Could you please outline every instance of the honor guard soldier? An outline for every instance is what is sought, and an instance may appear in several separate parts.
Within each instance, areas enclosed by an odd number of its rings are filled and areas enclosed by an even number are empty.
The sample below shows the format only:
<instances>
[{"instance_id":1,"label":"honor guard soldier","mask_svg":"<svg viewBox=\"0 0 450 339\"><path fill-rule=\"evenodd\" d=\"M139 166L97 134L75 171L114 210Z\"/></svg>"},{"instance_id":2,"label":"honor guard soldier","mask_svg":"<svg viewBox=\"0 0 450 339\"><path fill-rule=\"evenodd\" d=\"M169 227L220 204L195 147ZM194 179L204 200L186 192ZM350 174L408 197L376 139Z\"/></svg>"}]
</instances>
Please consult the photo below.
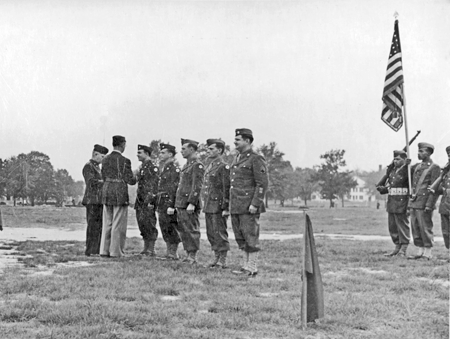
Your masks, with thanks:
<instances>
[{"instance_id":1,"label":"honor guard soldier","mask_svg":"<svg viewBox=\"0 0 450 339\"><path fill-rule=\"evenodd\" d=\"M160 167L161 171L159 180L157 198L157 208L161 232L167 248L166 255L166 259L178 260L177 249L178 249L178 245L181 241L178 231L177 213L175 207L176 194L179 182L180 172L179 168L174 163L176 152L176 147L168 144L161 143L159 156L160 162Z\"/></svg>"},{"instance_id":2,"label":"honor guard soldier","mask_svg":"<svg viewBox=\"0 0 450 339\"><path fill-rule=\"evenodd\" d=\"M192 264L197 264L197 254L200 247L200 229L199 216L201 205L200 194L203 182L204 168L203 164L198 159L197 154L198 142L186 139L181 139L182 148L181 151L182 156L187 160L181 171L180 180L177 191L175 207L177 208L179 233L180 233L184 249L187 253L187 257L182 261Z\"/></svg>"},{"instance_id":3,"label":"honor guard soldier","mask_svg":"<svg viewBox=\"0 0 450 339\"><path fill-rule=\"evenodd\" d=\"M436 203L437 197L428 190L430 186L438 177L440 173L440 169L438 165L434 164L430 157L434 151L434 146L428 143L418 143L418 159L422 162L413 166L412 171L412 192L409 204L411 220L411 225L414 243L419 249L417 255L408 257L408 259L420 259L418 258L432 259L431 249L433 245L433 230L432 213Z\"/></svg>"},{"instance_id":4,"label":"honor guard soldier","mask_svg":"<svg viewBox=\"0 0 450 339\"><path fill-rule=\"evenodd\" d=\"M100 254L100 246L102 230L102 221L103 207L101 198L101 194L103 183L100 167L104 157L109 151L106 147L96 144L93 150L91 159L85 165L82 171L86 187L82 203L86 208L87 229L86 230L86 246L85 255L87 256Z\"/></svg>"},{"instance_id":5,"label":"honor guard soldier","mask_svg":"<svg viewBox=\"0 0 450 339\"><path fill-rule=\"evenodd\" d=\"M143 145L138 145L138 152L137 154L138 160L142 163L139 169L136 171L137 189L135 204L136 215L138 226L144 241L144 249L140 254L152 256L156 256L155 249L155 245L158 235L158 231L156 227L157 218L156 217L155 209L158 186L159 169L151 162L151 155L152 151L151 147Z\"/></svg>"},{"instance_id":6,"label":"honor guard soldier","mask_svg":"<svg viewBox=\"0 0 450 339\"><path fill-rule=\"evenodd\" d=\"M407 214L407 210L409 198L409 192L408 167L406 163L407 153L401 150L397 151L394 151L394 157L393 161L394 167L390 172L385 186L378 186L377 189L381 194L388 194L386 210L387 209L388 215L388 227L392 240L395 245L395 249L391 252L384 255L389 257L397 255L400 256L405 256L410 239L410 231L409 222Z\"/></svg>"},{"instance_id":7,"label":"honor guard soldier","mask_svg":"<svg viewBox=\"0 0 450 339\"><path fill-rule=\"evenodd\" d=\"M265 158L258 154L252 149L253 137L251 129L241 128L243 129L236 129L234 145L239 153L235 158L232 164L230 172L231 183L230 190L230 211L233 230L237 244L244 254L243 264L240 271L232 271L236 274L246 274L254 277L257 273L257 260L260 249L259 244L259 234L260 230L259 223L260 214L265 212L264 198L268 185L268 176Z\"/></svg>"},{"instance_id":8,"label":"honor guard soldier","mask_svg":"<svg viewBox=\"0 0 450 339\"><path fill-rule=\"evenodd\" d=\"M438 195L442 194L441 201L439 207L439 211L441 218L441 224L445 247L449 250L450 234L450 146L446 147L446 151L448 158L448 162L443 169L440 175L433 184L430 189L432 193Z\"/></svg>"},{"instance_id":9,"label":"honor guard soldier","mask_svg":"<svg viewBox=\"0 0 450 339\"><path fill-rule=\"evenodd\" d=\"M222 156L225 150L225 143L219 139L207 139L207 151L208 157L211 161L209 165L205 168L204 182L202 191L204 204L203 209L205 216L207 236L215 255L214 259L209 266L216 267L227 268L227 253L230 249L227 230L227 220L229 213L230 166L223 160Z\"/></svg>"},{"instance_id":10,"label":"honor guard soldier","mask_svg":"<svg viewBox=\"0 0 450 339\"><path fill-rule=\"evenodd\" d=\"M124 136L113 136L113 146L114 150L103 159L101 173L104 182L102 192L103 216L103 225L100 252L101 256L112 257L120 257L124 255L124 251L126 239L127 221L129 200L128 189L128 185L134 185L136 181L131 168L131 164L130 160L122 155L126 147L126 141L125 137Z\"/></svg>"}]
</instances>

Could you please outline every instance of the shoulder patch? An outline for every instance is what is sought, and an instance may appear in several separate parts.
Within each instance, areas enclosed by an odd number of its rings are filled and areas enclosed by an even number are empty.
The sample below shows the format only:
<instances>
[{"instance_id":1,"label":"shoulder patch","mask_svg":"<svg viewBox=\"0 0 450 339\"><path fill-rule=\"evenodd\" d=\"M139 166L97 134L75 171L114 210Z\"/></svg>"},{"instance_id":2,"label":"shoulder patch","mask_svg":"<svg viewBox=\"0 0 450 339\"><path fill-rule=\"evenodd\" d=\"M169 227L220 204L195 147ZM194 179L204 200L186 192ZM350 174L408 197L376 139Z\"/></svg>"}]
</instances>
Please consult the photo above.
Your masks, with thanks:
<instances>
[{"instance_id":1,"label":"shoulder patch","mask_svg":"<svg viewBox=\"0 0 450 339\"><path fill-rule=\"evenodd\" d=\"M176 172L180 172L179 168L176 168Z\"/></svg>"},{"instance_id":2,"label":"shoulder patch","mask_svg":"<svg viewBox=\"0 0 450 339\"><path fill-rule=\"evenodd\" d=\"M154 170L156 172L159 170L155 167Z\"/></svg>"},{"instance_id":3,"label":"shoulder patch","mask_svg":"<svg viewBox=\"0 0 450 339\"><path fill-rule=\"evenodd\" d=\"M228 169L231 167L228 165L226 165L225 168Z\"/></svg>"},{"instance_id":4,"label":"shoulder patch","mask_svg":"<svg viewBox=\"0 0 450 339\"><path fill-rule=\"evenodd\" d=\"M204 167L200 164L198 167L201 169Z\"/></svg>"}]
</instances>

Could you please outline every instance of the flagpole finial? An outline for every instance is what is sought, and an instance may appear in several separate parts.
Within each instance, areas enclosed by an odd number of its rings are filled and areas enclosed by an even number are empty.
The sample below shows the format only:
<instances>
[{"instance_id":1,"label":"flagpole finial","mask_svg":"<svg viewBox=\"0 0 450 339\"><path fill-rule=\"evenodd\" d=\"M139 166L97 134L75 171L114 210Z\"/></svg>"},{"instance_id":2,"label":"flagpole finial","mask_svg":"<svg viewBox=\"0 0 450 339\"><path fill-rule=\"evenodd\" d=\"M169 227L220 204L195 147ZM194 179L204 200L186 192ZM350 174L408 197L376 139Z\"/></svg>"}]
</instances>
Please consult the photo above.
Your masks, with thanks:
<instances>
[{"instance_id":1,"label":"flagpole finial","mask_svg":"<svg viewBox=\"0 0 450 339\"><path fill-rule=\"evenodd\" d=\"M400 14L396 11L395 10L394 17L397 21L399 15Z\"/></svg>"}]
</instances>

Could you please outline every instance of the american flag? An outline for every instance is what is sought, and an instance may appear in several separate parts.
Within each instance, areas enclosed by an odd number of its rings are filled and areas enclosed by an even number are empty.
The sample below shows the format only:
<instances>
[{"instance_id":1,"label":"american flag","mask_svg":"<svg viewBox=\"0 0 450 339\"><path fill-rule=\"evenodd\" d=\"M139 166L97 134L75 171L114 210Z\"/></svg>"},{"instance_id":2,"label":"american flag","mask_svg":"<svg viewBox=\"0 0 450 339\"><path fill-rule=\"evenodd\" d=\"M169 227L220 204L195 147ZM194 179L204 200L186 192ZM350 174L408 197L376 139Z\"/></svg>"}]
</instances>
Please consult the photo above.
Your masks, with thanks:
<instances>
[{"instance_id":1,"label":"american flag","mask_svg":"<svg viewBox=\"0 0 450 339\"><path fill-rule=\"evenodd\" d=\"M394 32L389 56L387 69L382 100L383 102L382 114L381 119L391 128L395 131L397 131L402 127L403 123L402 111L403 103L403 96L402 85L404 81L402 65L402 57L398 24L398 20L395 20Z\"/></svg>"}]
</instances>

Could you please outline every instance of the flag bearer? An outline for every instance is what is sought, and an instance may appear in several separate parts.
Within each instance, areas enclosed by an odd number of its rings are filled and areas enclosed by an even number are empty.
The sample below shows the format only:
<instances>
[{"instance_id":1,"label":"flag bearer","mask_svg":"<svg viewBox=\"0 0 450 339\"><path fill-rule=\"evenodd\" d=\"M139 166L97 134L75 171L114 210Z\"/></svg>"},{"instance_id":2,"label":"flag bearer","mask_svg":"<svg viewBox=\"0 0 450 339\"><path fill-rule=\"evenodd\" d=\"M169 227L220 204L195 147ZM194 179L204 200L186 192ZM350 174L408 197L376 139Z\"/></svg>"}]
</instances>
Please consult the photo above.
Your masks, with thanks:
<instances>
[{"instance_id":1,"label":"flag bearer","mask_svg":"<svg viewBox=\"0 0 450 339\"><path fill-rule=\"evenodd\" d=\"M410 239L410 231L409 222L407 214L408 200L409 192L408 167L405 161L407 157L407 153L401 150L399 151L394 151L394 157L393 161L394 165L394 169L390 171L386 186L378 186L377 189L381 194L388 194L386 210L387 209L388 215L388 226L390 235L395 246L393 251L384 255L389 257L397 255L398 256L405 256Z\"/></svg>"}]
</instances>

